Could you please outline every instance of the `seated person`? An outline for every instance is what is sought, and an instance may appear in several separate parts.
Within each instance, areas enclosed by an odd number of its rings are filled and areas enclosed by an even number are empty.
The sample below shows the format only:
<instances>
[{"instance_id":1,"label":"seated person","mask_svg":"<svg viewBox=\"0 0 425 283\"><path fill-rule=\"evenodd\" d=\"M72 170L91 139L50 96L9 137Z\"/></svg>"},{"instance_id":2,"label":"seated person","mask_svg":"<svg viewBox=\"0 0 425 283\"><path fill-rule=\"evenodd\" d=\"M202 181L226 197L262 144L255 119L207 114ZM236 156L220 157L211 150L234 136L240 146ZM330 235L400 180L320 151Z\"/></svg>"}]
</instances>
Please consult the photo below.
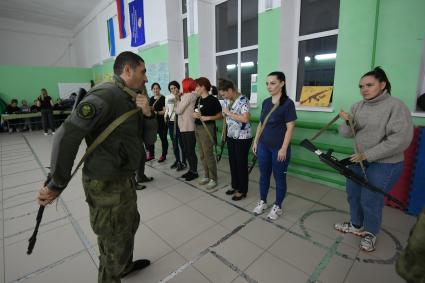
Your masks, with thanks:
<instances>
[{"instance_id":1,"label":"seated person","mask_svg":"<svg viewBox=\"0 0 425 283\"><path fill-rule=\"evenodd\" d=\"M22 113L30 113L31 111L30 107L29 106L27 101L26 100L22 100L21 102L21 106L20 108ZM31 131L31 122L30 118L25 118L23 122L24 125L22 129L23 131L27 131L27 130Z\"/></svg>"},{"instance_id":2,"label":"seated person","mask_svg":"<svg viewBox=\"0 0 425 283\"><path fill-rule=\"evenodd\" d=\"M10 104L6 106L6 113L9 114L17 114L21 112L21 109L17 106L18 102L18 100L16 99L12 99ZM14 131L20 132L19 131L19 129L17 129L17 125L18 125L20 121L18 119L16 120L12 120L8 121L9 133L11 133Z\"/></svg>"},{"instance_id":3,"label":"seated person","mask_svg":"<svg viewBox=\"0 0 425 283\"><path fill-rule=\"evenodd\" d=\"M31 112L33 113L35 112L39 112L40 111L40 107L37 105L37 99L33 101L33 104L30 108Z\"/></svg>"}]
</instances>

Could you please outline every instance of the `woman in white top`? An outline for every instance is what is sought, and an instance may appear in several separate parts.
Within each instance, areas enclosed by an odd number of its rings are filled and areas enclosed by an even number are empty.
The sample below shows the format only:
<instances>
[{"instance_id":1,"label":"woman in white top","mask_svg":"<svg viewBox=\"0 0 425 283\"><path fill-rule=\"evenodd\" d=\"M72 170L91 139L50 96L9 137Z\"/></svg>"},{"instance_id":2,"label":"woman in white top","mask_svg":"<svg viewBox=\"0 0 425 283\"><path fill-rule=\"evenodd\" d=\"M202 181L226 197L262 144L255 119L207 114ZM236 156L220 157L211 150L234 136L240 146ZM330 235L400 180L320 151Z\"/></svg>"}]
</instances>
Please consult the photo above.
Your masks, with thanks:
<instances>
[{"instance_id":1,"label":"woman in white top","mask_svg":"<svg viewBox=\"0 0 425 283\"><path fill-rule=\"evenodd\" d=\"M248 190L248 156L252 141L251 125L249 122L250 117L249 110L249 100L244 96L237 92L233 82L223 79L220 80L219 89L220 95L226 99L225 104L222 111L225 116L227 128L227 144L231 176L231 184L232 188L225 193L232 196L232 200L237 201L245 198Z\"/></svg>"},{"instance_id":2,"label":"woman in white top","mask_svg":"<svg viewBox=\"0 0 425 283\"><path fill-rule=\"evenodd\" d=\"M171 94L166 96L165 101L166 110L165 111L165 118L167 125L170 137L172 141L173 146L173 150L176 160L171 166L171 169L177 169L177 171L184 170L187 166L186 161L186 157L184 153L182 140L180 130L178 124L178 116L175 111L177 102L180 97L180 84L176 81L171 81L168 85L168 89Z\"/></svg>"}]
</instances>

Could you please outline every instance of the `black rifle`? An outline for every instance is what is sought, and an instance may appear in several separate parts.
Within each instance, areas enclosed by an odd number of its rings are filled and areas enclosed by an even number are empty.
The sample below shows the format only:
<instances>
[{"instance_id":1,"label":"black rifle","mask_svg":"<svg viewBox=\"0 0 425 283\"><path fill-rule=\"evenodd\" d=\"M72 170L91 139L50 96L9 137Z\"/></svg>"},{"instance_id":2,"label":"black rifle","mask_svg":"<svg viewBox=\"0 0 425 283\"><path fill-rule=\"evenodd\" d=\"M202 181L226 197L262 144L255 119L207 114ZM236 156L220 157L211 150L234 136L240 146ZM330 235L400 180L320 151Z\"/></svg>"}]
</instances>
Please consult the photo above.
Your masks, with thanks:
<instances>
[{"instance_id":1,"label":"black rifle","mask_svg":"<svg viewBox=\"0 0 425 283\"><path fill-rule=\"evenodd\" d=\"M248 174L250 174L255 166L257 159L257 158L254 154L254 158L253 156L251 166L248 167Z\"/></svg>"},{"instance_id":2,"label":"black rifle","mask_svg":"<svg viewBox=\"0 0 425 283\"><path fill-rule=\"evenodd\" d=\"M38 211L36 219L36 225L34 231L32 235L29 239L29 243L27 253L29 255L31 254L34 248L36 241L36 237L38 233L38 231L42 218L44 212L45 206L41 205L40 204ZM50 182L51 178L51 177L50 173L49 173L45 182L44 181L44 186L45 186Z\"/></svg>"},{"instance_id":3,"label":"black rifle","mask_svg":"<svg viewBox=\"0 0 425 283\"><path fill-rule=\"evenodd\" d=\"M405 207L405 204L401 201L388 193L377 187L371 184L363 177L359 176L346 166L353 164L348 158L339 161L336 157L332 156L333 149L329 149L326 153L321 152L312 142L307 139L305 139L299 144L314 153L318 156L321 161L336 170L342 175L356 183L367 189L381 194L388 198L388 200L392 201L402 207Z\"/></svg>"}]
</instances>

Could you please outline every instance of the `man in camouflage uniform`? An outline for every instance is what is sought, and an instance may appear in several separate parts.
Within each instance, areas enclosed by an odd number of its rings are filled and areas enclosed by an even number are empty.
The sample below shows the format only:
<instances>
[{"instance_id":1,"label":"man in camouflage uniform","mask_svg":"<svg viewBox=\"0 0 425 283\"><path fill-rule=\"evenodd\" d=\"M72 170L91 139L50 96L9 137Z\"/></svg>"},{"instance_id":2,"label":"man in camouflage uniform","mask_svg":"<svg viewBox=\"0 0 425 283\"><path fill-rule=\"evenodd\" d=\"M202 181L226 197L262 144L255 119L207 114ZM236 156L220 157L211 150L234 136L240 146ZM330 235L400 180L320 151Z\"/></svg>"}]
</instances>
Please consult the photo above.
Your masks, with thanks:
<instances>
[{"instance_id":1,"label":"man in camouflage uniform","mask_svg":"<svg viewBox=\"0 0 425 283\"><path fill-rule=\"evenodd\" d=\"M425 283L425 207L422 212L419 216L416 224L412 229L408 240L408 244L406 248L403 252L398 260L396 265L396 269L399 275L403 278L409 283Z\"/></svg>"},{"instance_id":2,"label":"man in camouflage uniform","mask_svg":"<svg viewBox=\"0 0 425 283\"><path fill-rule=\"evenodd\" d=\"M141 269L149 265L150 260L141 260L133 261L134 236L139 225L140 217L137 208L137 200L135 184L133 176L138 167L142 153L142 130L143 116L140 112L129 118L112 132L104 142L97 146L93 153L89 155L85 161L83 171L83 185L90 212L90 220L92 228L98 237L100 260L98 282L121 282L120 279L133 271ZM51 162L51 181L38 192L38 201L40 205L46 205L52 202L65 188L70 180L72 166L83 137L89 147L98 135L119 116L137 107L141 108L144 115L149 116L151 112L146 97L139 96L135 99L130 94L131 90L135 91L141 90L147 81L145 64L141 57L131 52L123 52L116 59L114 65L115 83L105 83L92 88L86 96L75 109L57 132L53 144ZM124 87L131 89L125 91Z\"/></svg>"}]
</instances>

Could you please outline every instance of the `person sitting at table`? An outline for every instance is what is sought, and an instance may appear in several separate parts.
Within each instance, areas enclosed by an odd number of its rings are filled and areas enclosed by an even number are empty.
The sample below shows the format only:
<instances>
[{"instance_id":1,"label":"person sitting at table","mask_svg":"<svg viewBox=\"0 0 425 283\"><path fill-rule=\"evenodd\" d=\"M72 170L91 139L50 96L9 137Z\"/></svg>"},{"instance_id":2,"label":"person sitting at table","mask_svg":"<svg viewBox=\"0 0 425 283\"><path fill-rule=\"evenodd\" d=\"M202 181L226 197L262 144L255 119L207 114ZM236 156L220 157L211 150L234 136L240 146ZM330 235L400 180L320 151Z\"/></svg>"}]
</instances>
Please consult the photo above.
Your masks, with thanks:
<instances>
[{"instance_id":1,"label":"person sitting at table","mask_svg":"<svg viewBox=\"0 0 425 283\"><path fill-rule=\"evenodd\" d=\"M29 106L27 101L26 100L22 100L20 110L21 108L21 113L26 114L30 113L31 111L30 107ZM31 122L30 118L25 118L23 122L24 125L23 126L22 130L25 131L31 131Z\"/></svg>"},{"instance_id":2,"label":"person sitting at table","mask_svg":"<svg viewBox=\"0 0 425 283\"><path fill-rule=\"evenodd\" d=\"M37 103L38 100L37 99L33 101L33 104L30 108L31 113L39 112L40 110L40 108Z\"/></svg>"},{"instance_id":3,"label":"person sitting at table","mask_svg":"<svg viewBox=\"0 0 425 283\"><path fill-rule=\"evenodd\" d=\"M19 114L21 111L21 109L17 106L18 102L18 100L16 99L12 99L10 104L6 106L6 114ZM19 132L19 130L17 127L17 126L19 123L19 119L15 119L13 120L9 120L8 123L9 133L11 133L14 131Z\"/></svg>"}]
</instances>

